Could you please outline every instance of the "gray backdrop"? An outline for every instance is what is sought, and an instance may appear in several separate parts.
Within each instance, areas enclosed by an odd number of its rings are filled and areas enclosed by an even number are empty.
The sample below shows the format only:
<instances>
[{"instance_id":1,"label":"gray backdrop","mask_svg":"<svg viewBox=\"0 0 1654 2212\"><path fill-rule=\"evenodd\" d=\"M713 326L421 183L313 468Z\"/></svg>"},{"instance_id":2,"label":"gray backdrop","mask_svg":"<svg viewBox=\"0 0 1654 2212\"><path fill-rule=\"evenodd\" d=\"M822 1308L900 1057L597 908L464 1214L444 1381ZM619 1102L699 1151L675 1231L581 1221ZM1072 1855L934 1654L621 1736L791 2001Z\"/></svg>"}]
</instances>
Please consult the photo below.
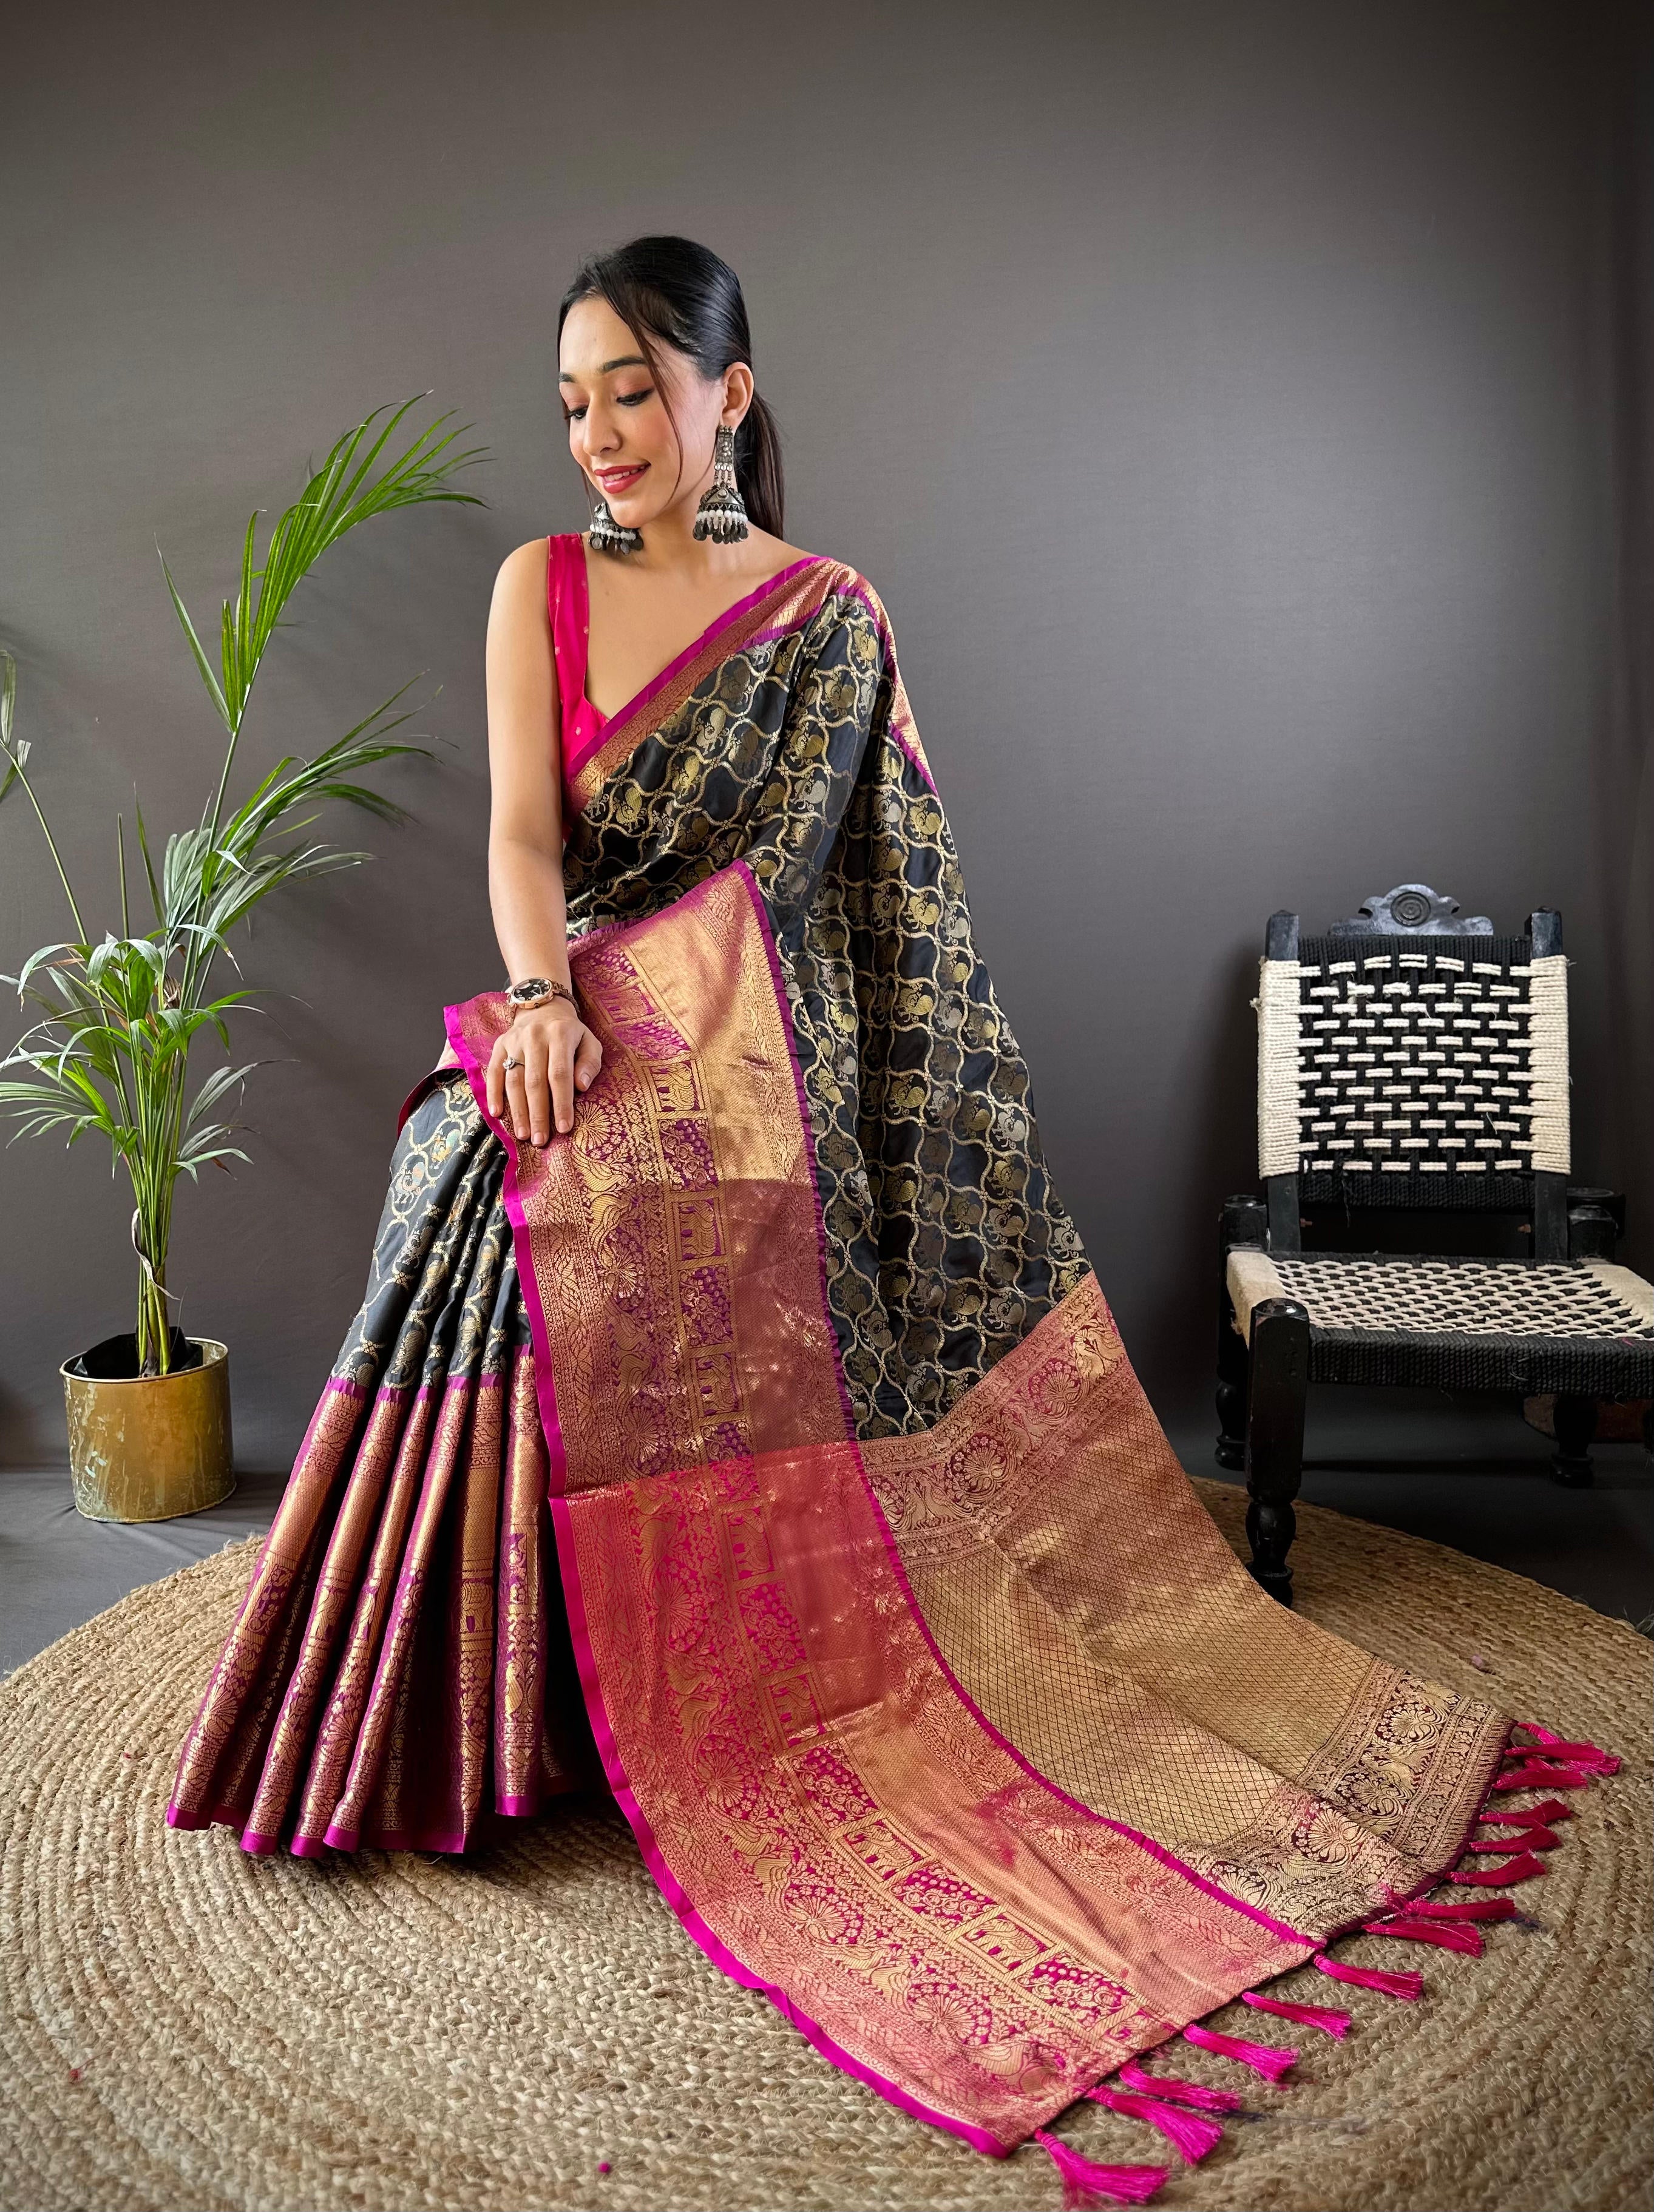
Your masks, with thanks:
<instances>
[{"instance_id":1,"label":"gray backdrop","mask_svg":"<svg viewBox=\"0 0 1654 2212\"><path fill-rule=\"evenodd\" d=\"M243 1464L290 1455L361 1286L398 1101L441 1047L440 1006L498 981L484 896L483 621L496 562L522 539L583 519L551 389L556 301L581 250L668 227L713 243L744 276L760 381L787 435L790 534L862 567L890 605L917 717L963 848L982 939L1031 1061L1049 1152L1145 1377L1168 1413L1207 1387L1213 1211L1251 1172L1250 969L1267 913L1288 903L1321 926L1374 891L1421 877L1511 928L1535 903L1560 906L1576 962L1576 1169L1633 1186L1649 1252L1647 714L1647 296L1629 87L1635 11L1598 7L1130 0L1107 4L568 9L551 0L451 9L350 7L35 9L8 30L2 629L22 662L20 725L88 904L112 917L115 812L173 826L198 811L217 743L161 586L157 541L200 616L227 590L246 514L291 498L304 460L370 406L429 387L492 447L484 510L429 510L373 525L325 561L267 665L246 765L324 741L421 668L441 763L398 775L414 825L370 833L372 866L266 908L246 957L271 997L249 1112L254 1164L180 1197L173 1273L188 1328L229 1340ZM125 1198L90 1145L4 1152L0 1455L15 1463L62 1457L58 1360L131 1320ZM62 931L41 844L15 793L0 816L0 965Z\"/></svg>"}]
</instances>

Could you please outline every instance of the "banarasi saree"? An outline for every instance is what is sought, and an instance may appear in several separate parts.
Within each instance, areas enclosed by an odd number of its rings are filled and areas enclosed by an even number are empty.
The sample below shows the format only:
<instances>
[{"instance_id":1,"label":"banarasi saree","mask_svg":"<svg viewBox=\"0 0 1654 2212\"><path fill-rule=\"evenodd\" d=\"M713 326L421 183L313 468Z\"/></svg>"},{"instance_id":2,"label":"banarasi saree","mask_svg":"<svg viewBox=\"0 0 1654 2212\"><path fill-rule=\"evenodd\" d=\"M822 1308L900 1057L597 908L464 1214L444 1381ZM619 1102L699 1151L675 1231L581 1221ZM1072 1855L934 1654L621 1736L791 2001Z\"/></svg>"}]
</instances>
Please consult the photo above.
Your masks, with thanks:
<instances>
[{"instance_id":1,"label":"banarasi saree","mask_svg":"<svg viewBox=\"0 0 1654 2212\"><path fill-rule=\"evenodd\" d=\"M829 558L799 561L737 605L608 722L584 700L584 549L572 538L550 541L550 612L564 700L565 862L575 989L605 1058L569 1136L523 1147L487 1113L483 1072L508 1010L497 991L447 1010L448 1052L406 1109L369 1284L181 1757L170 1820L233 1824L250 1852L380 1847L456 1851L560 1792L607 1781L663 1893L695 1940L739 1983L765 1990L821 2052L907 2111L1002 2155L1085 2093L1151 2120L1191 2156L1216 2132L1186 2105L1234 2103L1132 2063L1181 2032L1274 2076L1292 2052L1201 2029L1202 2016L1312 1959L1336 1979L1414 1996L1420 1978L1339 1962L1330 1940L1364 1925L1469 1949L1554 1838L1538 1808L1497 1819L1485 1808L1582 1782L1614 1762L1517 1723L1314 1627L1257 1588L1199 1503L1148 1406L1042 1155L1025 1064L976 947L956 850L912 720L880 602L856 572ZM1140 2198L1162 2170L1099 2167L1042 2133L1076 2191ZM1275 2005L1290 2020L1343 2032L1330 2008Z\"/></svg>"}]
</instances>

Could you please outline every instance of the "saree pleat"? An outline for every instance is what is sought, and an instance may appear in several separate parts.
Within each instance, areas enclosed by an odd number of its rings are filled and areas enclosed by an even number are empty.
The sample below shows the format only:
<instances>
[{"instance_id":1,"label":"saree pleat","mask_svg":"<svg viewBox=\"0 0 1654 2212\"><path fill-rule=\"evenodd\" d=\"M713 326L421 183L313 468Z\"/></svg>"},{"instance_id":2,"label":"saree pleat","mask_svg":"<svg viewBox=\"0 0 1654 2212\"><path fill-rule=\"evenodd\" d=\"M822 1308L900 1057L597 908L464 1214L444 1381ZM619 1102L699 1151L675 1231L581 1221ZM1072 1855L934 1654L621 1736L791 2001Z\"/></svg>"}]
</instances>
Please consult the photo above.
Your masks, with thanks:
<instances>
[{"instance_id":1,"label":"saree pleat","mask_svg":"<svg viewBox=\"0 0 1654 2212\"><path fill-rule=\"evenodd\" d=\"M572 1663L549 1562L545 1446L535 1409L532 1348L500 1189L505 1158L455 1078L431 1085L400 1138L368 1293L323 1397L184 1754L169 1819L180 1826L221 1820L241 1829L246 1849L266 1852L284 1840L301 1855L358 1844L460 1850L492 1814L526 1814L595 1771Z\"/></svg>"},{"instance_id":2,"label":"saree pleat","mask_svg":"<svg viewBox=\"0 0 1654 2212\"><path fill-rule=\"evenodd\" d=\"M561 1790L605 1778L684 1929L735 1979L767 1991L823 2052L900 2106L1000 2154L1121 2065L1452 1870L1499 1772L1511 1718L1345 1644L1277 1605L1246 1575L1194 1494L1142 1393L1043 1155L1025 1065L975 943L959 865L874 593L840 563L803 561L740 603L565 763L571 970L605 1060L569 1135L536 1150L489 1117L483 1069L511 1012L499 992L447 1009L448 1048L403 1128L368 1288L182 1758L171 1818L234 1822L247 1849L467 1844L492 1814L528 1814Z\"/></svg>"}]
</instances>

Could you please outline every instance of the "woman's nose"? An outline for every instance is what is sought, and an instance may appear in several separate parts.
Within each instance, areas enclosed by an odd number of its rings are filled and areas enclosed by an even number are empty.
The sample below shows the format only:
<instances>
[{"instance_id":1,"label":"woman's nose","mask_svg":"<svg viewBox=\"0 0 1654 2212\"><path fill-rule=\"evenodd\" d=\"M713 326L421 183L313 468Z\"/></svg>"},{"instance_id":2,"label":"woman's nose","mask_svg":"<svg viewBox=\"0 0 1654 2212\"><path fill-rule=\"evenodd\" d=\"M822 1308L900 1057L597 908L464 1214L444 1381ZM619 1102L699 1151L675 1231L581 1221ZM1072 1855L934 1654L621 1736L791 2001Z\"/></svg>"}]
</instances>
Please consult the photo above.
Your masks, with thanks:
<instances>
[{"instance_id":1,"label":"woman's nose","mask_svg":"<svg viewBox=\"0 0 1654 2212\"><path fill-rule=\"evenodd\" d=\"M612 453L620 443L617 420L612 410L604 409L596 404L591 404L582 423L582 447L587 455L595 458Z\"/></svg>"}]
</instances>

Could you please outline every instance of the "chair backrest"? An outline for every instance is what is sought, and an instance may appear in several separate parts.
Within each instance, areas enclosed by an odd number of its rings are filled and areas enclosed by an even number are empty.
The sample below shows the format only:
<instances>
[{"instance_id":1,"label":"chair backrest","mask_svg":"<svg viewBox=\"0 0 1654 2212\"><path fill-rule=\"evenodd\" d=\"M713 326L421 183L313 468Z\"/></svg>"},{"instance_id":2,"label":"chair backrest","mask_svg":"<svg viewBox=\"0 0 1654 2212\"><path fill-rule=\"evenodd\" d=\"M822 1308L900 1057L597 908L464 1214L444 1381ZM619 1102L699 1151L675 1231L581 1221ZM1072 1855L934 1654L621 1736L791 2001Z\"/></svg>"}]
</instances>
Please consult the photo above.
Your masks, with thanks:
<instances>
[{"instance_id":1,"label":"chair backrest","mask_svg":"<svg viewBox=\"0 0 1654 2212\"><path fill-rule=\"evenodd\" d=\"M1523 937L1503 938L1453 920L1457 908L1422 886L1402 886L1321 937L1302 937L1295 914L1271 917L1259 981L1258 1163L1268 1197L1272 1248L1298 1250L1300 1205L1329 1199L1363 1207L1532 1209L1536 1258L1566 1258L1569 1140L1566 988L1560 915L1535 912Z\"/></svg>"}]
</instances>

